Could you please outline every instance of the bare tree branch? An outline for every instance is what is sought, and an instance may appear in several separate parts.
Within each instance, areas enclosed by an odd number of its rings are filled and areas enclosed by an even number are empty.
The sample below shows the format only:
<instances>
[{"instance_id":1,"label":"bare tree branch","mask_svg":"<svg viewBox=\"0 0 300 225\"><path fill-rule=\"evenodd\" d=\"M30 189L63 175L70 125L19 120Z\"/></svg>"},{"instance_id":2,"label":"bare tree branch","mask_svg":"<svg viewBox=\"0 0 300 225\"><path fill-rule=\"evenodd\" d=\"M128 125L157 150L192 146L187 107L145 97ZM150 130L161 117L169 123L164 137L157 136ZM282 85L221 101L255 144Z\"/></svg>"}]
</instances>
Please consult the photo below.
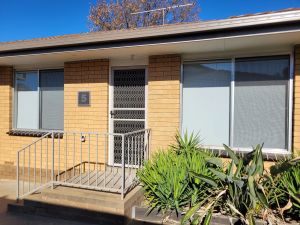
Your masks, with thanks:
<instances>
[{"instance_id":1,"label":"bare tree branch","mask_svg":"<svg viewBox=\"0 0 300 225\"><path fill-rule=\"evenodd\" d=\"M88 17L90 31L115 30L128 29L158 25L163 25L163 14L162 10L132 15L132 13L151 10L155 9L166 8L164 20L166 25L167 24L198 21L199 17L200 7L197 0L163 0L165 1L157 0L100 0L95 4L90 7L90 13ZM189 3L193 3L193 6L169 8L167 7L178 5L183 5Z\"/></svg>"}]
</instances>

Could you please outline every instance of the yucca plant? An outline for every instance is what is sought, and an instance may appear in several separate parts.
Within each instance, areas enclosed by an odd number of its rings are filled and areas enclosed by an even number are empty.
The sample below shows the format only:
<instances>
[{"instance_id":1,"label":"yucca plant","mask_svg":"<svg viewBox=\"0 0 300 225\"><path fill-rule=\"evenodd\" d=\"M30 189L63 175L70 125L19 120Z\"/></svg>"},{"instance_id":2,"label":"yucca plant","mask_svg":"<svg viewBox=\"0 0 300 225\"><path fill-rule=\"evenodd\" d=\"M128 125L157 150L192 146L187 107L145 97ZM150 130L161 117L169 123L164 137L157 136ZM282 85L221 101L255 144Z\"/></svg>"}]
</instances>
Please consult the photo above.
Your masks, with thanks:
<instances>
[{"instance_id":1,"label":"yucca plant","mask_svg":"<svg viewBox=\"0 0 300 225\"><path fill-rule=\"evenodd\" d=\"M224 168L220 158L214 158L214 157L207 159L208 163L214 166L207 169L216 177L209 176L191 171L190 174L193 178L202 180L211 186L208 198L204 199L190 208L182 219L182 224L190 223L195 224L209 224L212 216L212 212L217 208L221 211L225 212L230 215L238 217L243 224L254 225L255 221L254 217L258 212L269 208L264 188L262 185L264 169L262 151L262 146L258 145L253 151L243 156L239 156L232 150L228 146L224 145L225 149L232 161ZM214 167L220 168L218 170L214 168Z\"/></svg>"},{"instance_id":2,"label":"yucca plant","mask_svg":"<svg viewBox=\"0 0 300 225\"><path fill-rule=\"evenodd\" d=\"M201 141L199 135L200 134L195 134L192 132L189 136L188 132L186 132L182 135L181 136L178 132L175 136L175 143L170 146L171 149L177 154L183 154L188 153L199 150L203 150L201 147Z\"/></svg>"},{"instance_id":3,"label":"yucca plant","mask_svg":"<svg viewBox=\"0 0 300 225\"><path fill-rule=\"evenodd\" d=\"M164 152L165 151L160 151L149 161L145 163L144 167L140 170L139 170L137 175L144 189L144 194L148 202L151 212L154 208L164 213L168 211L174 211L179 212L182 207L188 204L191 194L192 196L191 190L188 186L187 174L185 169L183 169L187 167L187 161L183 157L179 157L174 153L170 151Z\"/></svg>"},{"instance_id":4,"label":"yucca plant","mask_svg":"<svg viewBox=\"0 0 300 225\"><path fill-rule=\"evenodd\" d=\"M144 189L144 194L149 206L149 212L155 209L164 213L171 212L176 212L178 216L182 209L193 205L200 200L207 197L209 185L201 180L199 179L191 179L187 173L191 170L209 176L213 175L208 169L206 159L207 158L212 156L212 154L204 151L200 146L198 136L191 135L190 137L177 135L176 138L176 143L167 150L157 152L149 161L145 162L144 167L139 170L137 174L138 178Z\"/></svg>"}]
</instances>

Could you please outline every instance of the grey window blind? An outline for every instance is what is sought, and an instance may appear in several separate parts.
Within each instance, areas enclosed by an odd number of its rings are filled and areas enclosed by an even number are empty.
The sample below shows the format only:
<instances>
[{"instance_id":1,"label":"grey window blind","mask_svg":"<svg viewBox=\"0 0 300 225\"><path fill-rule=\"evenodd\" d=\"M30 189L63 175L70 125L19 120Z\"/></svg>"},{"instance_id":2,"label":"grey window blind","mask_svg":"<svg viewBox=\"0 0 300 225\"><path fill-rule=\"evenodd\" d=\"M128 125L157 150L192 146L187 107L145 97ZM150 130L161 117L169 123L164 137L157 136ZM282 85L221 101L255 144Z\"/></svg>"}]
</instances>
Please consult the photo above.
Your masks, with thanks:
<instances>
[{"instance_id":1,"label":"grey window blind","mask_svg":"<svg viewBox=\"0 0 300 225\"><path fill-rule=\"evenodd\" d=\"M40 72L40 80L41 102L41 120L40 118L41 125L41 129L64 129L64 74L63 70L45 70Z\"/></svg>"},{"instance_id":2,"label":"grey window blind","mask_svg":"<svg viewBox=\"0 0 300 225\"><path fill-rule=\"evenodd\" d=\"M233 147L251 147L264 142L264 147L285 149L287 148L288 106L288 91L289 69L289 57L265 57L261 58L252 58L236 59L235 70L234 111L234 124Z\"/></svg>"},{"instance_id":3,"label":"grey window blind","mask_svg":"<svg viewBox=\"0 0 300 225\"><path fill-rule=\"evenodd\" d=\"M182 127L184 131L199 133L200 137L202 140L202 144L209 145L220 146L224 143L229 145L229 133L230 91L231 69L231 62L223 61L210 61L212 62L184 64L183 93L183 110Z\"/></svg>"}]
</instances>

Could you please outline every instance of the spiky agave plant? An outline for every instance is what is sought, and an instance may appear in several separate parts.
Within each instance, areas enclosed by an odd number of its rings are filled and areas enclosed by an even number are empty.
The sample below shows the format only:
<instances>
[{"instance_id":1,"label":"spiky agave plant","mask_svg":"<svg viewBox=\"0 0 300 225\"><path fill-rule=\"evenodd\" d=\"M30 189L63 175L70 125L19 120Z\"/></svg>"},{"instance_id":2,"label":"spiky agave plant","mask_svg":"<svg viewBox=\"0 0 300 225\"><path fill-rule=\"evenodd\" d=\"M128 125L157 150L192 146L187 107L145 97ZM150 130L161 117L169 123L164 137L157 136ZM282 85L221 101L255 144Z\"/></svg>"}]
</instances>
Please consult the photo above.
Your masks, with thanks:
<instances>
[{"instance_id":1,"label":"spiky agave plant","mask_svg":"<svg viewBox=\"0 0 300 225\"><path fill-rule=\"evenodd\" d=\"M290 216L299 221L300 219L300 158L297 158L277 163L270 169L273 180L272 192L270 192L269 199L273 206L277 207L282 217L285 212Z\"/></svg>"},{"instance_id":2,"label":"spiky agave plant","mask_svg":"<svg viewBox=\"0 0 300 225\"><path fill-rule=\"evenodd\" d=\"M224 168L220 158L208 158L209 164L221 169L219 170L212 167L208 169L214 174L215 178L191 171L190 175L195 178L200 179L211 186L211 190L207 198L190 208L181 220L182 224L190 223L195 224L203 224L207 225L211 222L212 213L215 208L218 208L233 216L237 216L243 224L254 225L255 221L254 217L258 211L269 208L268 203L262 183L264 169L262 151L262 146L258 145L249 153L244 156L239 156L232 150L228 146L224 145L225 149L232 161Z\"/></svg>"}]
</instances>

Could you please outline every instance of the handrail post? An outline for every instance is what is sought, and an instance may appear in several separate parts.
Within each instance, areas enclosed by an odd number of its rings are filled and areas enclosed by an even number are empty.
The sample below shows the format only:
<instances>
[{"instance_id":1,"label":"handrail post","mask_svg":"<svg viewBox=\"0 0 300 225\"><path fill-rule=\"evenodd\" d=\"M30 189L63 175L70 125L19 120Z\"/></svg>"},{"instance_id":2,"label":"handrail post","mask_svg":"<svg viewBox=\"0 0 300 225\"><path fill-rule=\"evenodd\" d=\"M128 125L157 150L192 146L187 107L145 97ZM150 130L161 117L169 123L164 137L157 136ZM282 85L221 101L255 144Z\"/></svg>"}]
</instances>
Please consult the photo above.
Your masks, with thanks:
<instances>
[{"instance_id":1,"label":"handrail post","mask_svg":"<svg viewBox=\"0 0 300 225\"><path fill-rule=\"evenodd\" d=\"M16 173L17 181L17 201L18 201L20 196L19 191L19 152L17 152L17 167L16 171L17 175Z\"/></svg>"},{"instance_id":2,"label":"handrail post","mask_svg":"<svg viewBox=\"0 0 300 225\"><path fill-rule=\"evenodd\" d=\"M52 189L54 189L54 131L52 131L52 171L51 175Z\"/></svg>"},{"instance_id":3,"label":"handrail post","mask_svg":"<svg viewBox=\"0 0 300 225\"><path fill-rule=\"evenodd\" d=\"M125 136L126 135L122 134L122 183L121 198L124 199L125 185Z\"/></svg>"}]
</instances>

